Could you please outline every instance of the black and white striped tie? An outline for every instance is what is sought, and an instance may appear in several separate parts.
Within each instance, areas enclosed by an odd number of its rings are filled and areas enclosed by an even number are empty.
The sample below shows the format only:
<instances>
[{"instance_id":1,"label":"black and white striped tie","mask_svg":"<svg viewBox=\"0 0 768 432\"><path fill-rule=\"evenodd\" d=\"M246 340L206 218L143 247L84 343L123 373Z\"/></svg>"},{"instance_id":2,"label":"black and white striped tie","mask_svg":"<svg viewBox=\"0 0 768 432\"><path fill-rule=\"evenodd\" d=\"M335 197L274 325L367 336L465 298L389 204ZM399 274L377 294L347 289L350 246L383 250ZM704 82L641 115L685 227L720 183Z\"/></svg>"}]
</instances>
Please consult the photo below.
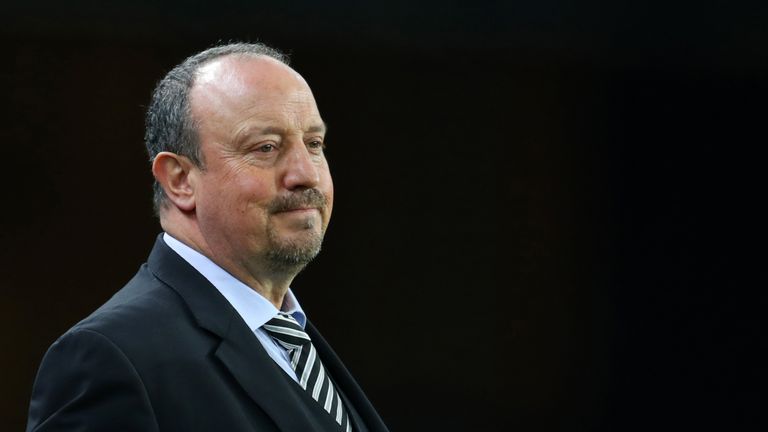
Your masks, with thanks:
<instances>
[{"instance_id":1,"label":"black and white striped tie","mask_svg":"<svg viewBox=\"0 0 768 432\"><path fill-rule=\"evenodd\" d=\"M268 321L263 327L267 333L275 339L277 343L288 351L291 361L291 365L299 381L300 386L309 392L314 400L321 404L324 408L346 432L352 431L349 419L339 394L335 389L308 335L292 316L280 311L277 316Z\"/></svg>"}]
</instances>

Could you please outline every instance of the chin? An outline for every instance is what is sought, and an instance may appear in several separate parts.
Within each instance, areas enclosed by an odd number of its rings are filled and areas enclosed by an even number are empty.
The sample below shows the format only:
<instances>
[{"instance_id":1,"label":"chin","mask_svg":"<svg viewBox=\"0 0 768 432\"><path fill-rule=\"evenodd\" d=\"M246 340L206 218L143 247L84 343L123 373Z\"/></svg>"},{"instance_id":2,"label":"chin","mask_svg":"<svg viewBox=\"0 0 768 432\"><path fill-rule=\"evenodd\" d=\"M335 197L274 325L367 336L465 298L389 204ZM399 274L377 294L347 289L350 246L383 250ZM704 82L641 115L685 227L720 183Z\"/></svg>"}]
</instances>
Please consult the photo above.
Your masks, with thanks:
<instances>
[{"instance_id":1,"label":"chin","mask_svg":"<svg viewBox=\"0 0 768 432\"><path fill-rule=\"evenodd\" d=\"M273 272L290 273L298 273L317 256L320 251L320 243L312 244L298 244L292 243L290 244L284 244L271 248L267 254L268 263Z\"/></svg>"},{"instance_id":2,"label":"chin","mask_svg":"<svg viewBox=\"0 0 768 432\"><path fill-rule=\"evenodd\" d=\"M300 270L313 259L320 251L324 233L316 228L312 228L290 233L290 234L279 232L276 230L268 230L268 240L269 240L267 257L269 261L275 269L289 270L294 269Z\"/></svg>"}]
</instances>

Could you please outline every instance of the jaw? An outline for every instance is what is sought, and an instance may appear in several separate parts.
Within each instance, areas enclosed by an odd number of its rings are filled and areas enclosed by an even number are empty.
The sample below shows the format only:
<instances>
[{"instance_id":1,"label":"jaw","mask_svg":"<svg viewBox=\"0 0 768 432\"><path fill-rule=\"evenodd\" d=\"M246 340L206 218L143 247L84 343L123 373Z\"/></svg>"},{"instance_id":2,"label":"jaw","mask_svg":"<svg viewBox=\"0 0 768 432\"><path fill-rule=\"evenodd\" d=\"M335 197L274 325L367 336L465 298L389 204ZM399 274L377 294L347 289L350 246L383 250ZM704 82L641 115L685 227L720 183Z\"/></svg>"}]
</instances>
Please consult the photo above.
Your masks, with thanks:
<instances>
[{"instance_id":1,"label":"jaw","mask_svg":"<svg viewBox=\"0 0 768 432\"><path fill-rule=\"evenodd\" d=\"M308 217L295 217L298 215L291 215L286 219L278 217L270 221L267 230L268 247L266 256L273 270L278 271L295 272L294 276L319 253L325 230L318 212L316 211Z\"/></svg>"},{"instance_id":2,"label":"jaw","mask_svg":"<svg viewBox=\"0 0 768 432\"><path fill-rule=\"evenodd\" d=\"M278 224L268 226L267 234L268 246L267 252L273 249L280 250L290 249L303 250L319 249L324 236L324 232L319 221L310 219L305 219L300 221L295 221L288 225Z\"/></svg>"}]
</instances>

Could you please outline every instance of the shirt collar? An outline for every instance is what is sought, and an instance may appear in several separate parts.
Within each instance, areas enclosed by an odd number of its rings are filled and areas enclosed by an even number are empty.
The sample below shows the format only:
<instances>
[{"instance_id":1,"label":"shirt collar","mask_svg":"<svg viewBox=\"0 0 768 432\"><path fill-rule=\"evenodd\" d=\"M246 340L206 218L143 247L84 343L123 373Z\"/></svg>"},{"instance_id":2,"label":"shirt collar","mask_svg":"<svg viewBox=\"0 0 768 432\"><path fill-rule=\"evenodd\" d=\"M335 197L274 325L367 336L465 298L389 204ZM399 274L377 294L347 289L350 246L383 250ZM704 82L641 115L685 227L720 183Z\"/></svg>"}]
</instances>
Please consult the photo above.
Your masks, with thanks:
<instances>
[{"instance_id":1,"label":"shirt collar","mask_svg":"<svg viewBox=\"0 0 768 432\"><path fill-rule=\"evenodd\" d=\"M234 277L205 256L165 232L163 238L166 244L200 273L222 294L241 316L252 331L258 329L279 313L277 308L263 296ZM297 299L289 288L284 297L282 305L282 311L292 315L303 328L306 324L306 316Z\"/></svg>"}]
</instances>

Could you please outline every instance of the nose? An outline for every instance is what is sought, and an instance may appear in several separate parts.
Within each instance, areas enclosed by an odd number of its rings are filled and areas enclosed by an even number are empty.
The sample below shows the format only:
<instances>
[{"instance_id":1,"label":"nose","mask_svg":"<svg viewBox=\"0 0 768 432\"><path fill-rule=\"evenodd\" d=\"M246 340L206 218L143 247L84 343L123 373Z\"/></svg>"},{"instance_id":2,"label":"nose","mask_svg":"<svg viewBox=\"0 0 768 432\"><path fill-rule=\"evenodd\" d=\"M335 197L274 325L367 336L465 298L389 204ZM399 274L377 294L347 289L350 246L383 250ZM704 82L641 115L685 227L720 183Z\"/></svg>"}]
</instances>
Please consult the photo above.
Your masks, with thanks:
<instances>
[{"instance_id":1,"label":"nose","mask_svg":"<svg viewBox=\"0 0 768 432\"><path fill-rule=\"evenodd\" d=\"M297 143L297 145L292 145L290 150L285 158L284 174L282 180L284 188L291 191L312 188L316 187L320 180L320 175L317 164L313 157L303 143Z\"/></svg>"}]
</instances>

